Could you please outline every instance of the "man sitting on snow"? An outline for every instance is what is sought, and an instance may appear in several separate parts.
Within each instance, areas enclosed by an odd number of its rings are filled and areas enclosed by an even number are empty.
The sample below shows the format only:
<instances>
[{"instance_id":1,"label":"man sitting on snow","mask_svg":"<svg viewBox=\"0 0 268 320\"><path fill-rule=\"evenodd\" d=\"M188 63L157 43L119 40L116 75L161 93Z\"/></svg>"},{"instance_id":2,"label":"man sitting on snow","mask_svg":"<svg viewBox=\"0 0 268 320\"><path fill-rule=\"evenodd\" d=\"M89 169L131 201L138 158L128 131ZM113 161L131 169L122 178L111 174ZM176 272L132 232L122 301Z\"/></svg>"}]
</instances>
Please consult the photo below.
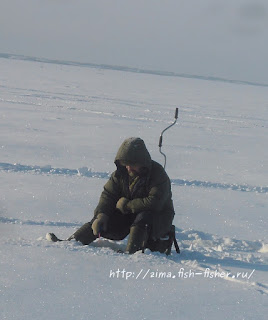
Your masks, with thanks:
<instances>
[{"instance_id":1,"label":"man sitting on snow","mask_svg":"<svg viewBox=\"0 0 268 320\"><path fill-rule=\"evenodd\" d=\"M98 236L112 240L122 240L129 234L126 250L126 253L132 254L141 249L148 248L153 251L159 251L163 253L169 254L173 240L176 246L175 233L175 228L172 223L175 214L172 199L170 180L163 167L152 159L142 139L138 138L128 138L122 144L119 149L115 158L116 171L112 173L111 177L105 185L98 204L95 210L93 219L89 222L85 224L72 235L68 240L75 239L85 245L89 244L95 240Z\"/></svg>"}]
</instances>

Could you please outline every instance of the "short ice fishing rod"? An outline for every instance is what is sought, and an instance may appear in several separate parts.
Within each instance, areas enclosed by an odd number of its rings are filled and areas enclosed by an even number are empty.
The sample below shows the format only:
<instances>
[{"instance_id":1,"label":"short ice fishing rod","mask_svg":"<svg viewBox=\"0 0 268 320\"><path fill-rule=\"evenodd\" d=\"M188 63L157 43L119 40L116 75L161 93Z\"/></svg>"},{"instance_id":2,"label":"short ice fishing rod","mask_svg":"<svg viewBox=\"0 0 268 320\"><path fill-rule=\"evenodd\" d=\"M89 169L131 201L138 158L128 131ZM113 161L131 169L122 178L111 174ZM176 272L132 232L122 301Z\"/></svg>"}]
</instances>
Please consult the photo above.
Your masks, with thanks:
<instances>
[{"instance_id":1,"label":"short ice fishing rod","mask_svg":"<svg viewBox=\"0 0 268 320\"><path fill-rule=\"evenodd\" d=\"M175 118L174 122L162 131L160 135L159 142L159 151L164 157L164 168L165 170L166 162L166 155L162 152L161 147L162 149L163 136L164 132L173 126L177 122L178 114L178 108L176 108L175 113Z\"/></svg>"}]
</instances>

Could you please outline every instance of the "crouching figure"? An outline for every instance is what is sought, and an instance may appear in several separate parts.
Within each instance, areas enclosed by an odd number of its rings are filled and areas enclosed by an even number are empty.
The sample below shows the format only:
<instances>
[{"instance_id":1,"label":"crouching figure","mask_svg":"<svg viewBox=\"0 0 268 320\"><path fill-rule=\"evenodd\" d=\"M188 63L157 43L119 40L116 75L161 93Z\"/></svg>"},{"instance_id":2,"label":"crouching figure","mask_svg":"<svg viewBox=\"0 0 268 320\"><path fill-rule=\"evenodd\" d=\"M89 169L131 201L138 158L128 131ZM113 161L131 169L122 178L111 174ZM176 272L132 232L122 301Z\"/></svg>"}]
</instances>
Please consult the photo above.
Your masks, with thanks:
<instances>
[{"instance_id":1,"label":"crouching figure","mask_svg":"<svg viewBox=\"0 0 268 320\"><path fill-rule=\"evenodd\" d=\"M178 253L179 249L175 237L175 228L172 223L175 214L173 205L170 179L162 166L158 163L152 160L143 140L139 138L132 137L125 140L120 147L115 158L116 171L112 173L110 178L105 185L100 197L99 202L94 212L94 216L91 221L86 223L71 236L68 240L74 239L81 242L82 244L87 245L94 241L99 236L112 240L121 240L129 235L126 249L126 253L132 254L139 250L143 250L148 247L151 251L158 251L169 255L173 242Z\"/></svg>"}]
</instances>

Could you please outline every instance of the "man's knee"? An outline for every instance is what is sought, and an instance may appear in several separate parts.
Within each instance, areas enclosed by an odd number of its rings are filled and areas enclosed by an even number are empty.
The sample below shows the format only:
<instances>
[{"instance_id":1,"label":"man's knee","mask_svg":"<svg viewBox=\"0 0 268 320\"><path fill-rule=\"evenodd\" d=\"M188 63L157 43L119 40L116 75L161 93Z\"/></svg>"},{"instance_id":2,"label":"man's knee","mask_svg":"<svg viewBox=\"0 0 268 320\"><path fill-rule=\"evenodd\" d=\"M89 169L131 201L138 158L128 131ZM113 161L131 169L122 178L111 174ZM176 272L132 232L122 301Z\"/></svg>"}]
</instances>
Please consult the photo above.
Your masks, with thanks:
<instances>
[{"instance_id":1,"label":"man's knee","mask_svg":"<svg viewBox=\"0 0 268 320\"><path fill-rule=\"evenodd\" d=\"M87 223L86 223L73 234L73 236L75 240L80 242L85 245L89 244L95 240L96 238L97 237L93 234L92 227L91 228L92 224L89 222Z\"/></svg>"}]
</instances>

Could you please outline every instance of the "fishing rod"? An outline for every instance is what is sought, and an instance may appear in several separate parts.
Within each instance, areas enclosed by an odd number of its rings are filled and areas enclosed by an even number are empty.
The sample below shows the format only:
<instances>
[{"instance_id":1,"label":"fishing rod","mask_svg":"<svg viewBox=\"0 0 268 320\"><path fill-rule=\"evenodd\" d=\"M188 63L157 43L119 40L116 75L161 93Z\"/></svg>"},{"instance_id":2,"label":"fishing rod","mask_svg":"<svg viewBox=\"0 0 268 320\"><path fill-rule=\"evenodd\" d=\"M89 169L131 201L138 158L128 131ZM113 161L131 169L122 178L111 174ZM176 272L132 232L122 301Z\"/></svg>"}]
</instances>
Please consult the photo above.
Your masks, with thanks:
<instances>
[{"instance_id":1,"label":"fishing rod","mask_svg":"<svg viewBox=\"0 0 268 320\"><path fill-rule=\"evenodd\" d=\"M160 135L159 142L159 151L164 157L164 168L165 170L166 162L166 155L162 152L161 148L162 148L163 139L163 135L165 131L172 127L177 122L178 114L178 109L177 107L175 111L175 115L174 119L175 118L174 122L162 131Z\"/></svg>"}]
</instances>

